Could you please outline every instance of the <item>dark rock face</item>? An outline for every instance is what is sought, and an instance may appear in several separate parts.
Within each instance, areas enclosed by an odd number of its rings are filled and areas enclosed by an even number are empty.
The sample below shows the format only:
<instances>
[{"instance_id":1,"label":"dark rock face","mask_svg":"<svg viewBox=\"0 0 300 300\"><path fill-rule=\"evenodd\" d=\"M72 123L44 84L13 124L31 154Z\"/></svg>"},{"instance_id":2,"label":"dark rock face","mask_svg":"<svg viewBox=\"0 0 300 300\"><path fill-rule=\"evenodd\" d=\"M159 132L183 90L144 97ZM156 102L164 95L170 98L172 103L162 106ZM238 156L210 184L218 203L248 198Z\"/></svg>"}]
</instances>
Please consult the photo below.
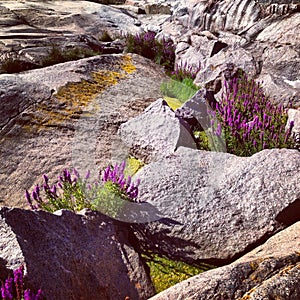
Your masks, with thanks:
<instances>
[{"instance_id":1,"label":"dark rock face","mask_svg":"<svg viewBox=\"0 0 300 300\"><path fill-rule=\"evenodd\" d=\"M133 225L143 248L188 262L205 261L219 266L232 261L263 241L279 229L291 224L289 218L294 222L300 218L288 213L298 208L300 169L300 154L297 150L277 149L262 151L250 157L239 157L225 153L194 150L181 147L173 154L144 167L137 175L141 180L139 201L146 201L157 209L162 219L155 222L145 224ZM279 217L283 213L285 217Z\"/></svg>"},{"instance_id":2,"label":"dark rock face","mask_svg":"<svg viewBox=\"0 0 300 300\"><path fill-rule=\"evenodd\" d=\"M300 298L300 258L299 254L300 244L299 234L300 224L299 222L290 227L269 239L266 243L247 254L232 264L206 272L184 281L170 288L151 298L151 300L155 300L176 299L180 300L189 299L193 300L218 299L237 299L242 300L273 299L296 300Z\"/></svg>"},{"instance_id":3,"label":"dark rock face","mask_svg":"<svg viewBox=\"0 0 300 300\"><path fill-rule=\"evenodd\" d=\"M128 231L123 223L118 225L109 218L99 213L84 210L78 214L67 211L59 211L53 214L42 211L32 211L3 207L0 211L0 232L1 260L5 261L6 269L17 269L21 263L25 265L25 278L27 286L33 290L42 289L47 299L125 299L126 296L132 299L148 299L154 292L151 282L139 257L128 241Z\"/></svg>"},{"instance_id":4,"label":"dark rock face","mask_svg":"<svg viewBox=\"0 0 300 300\"><path fill-rule=\"evenodd\" d=\"M162 69L148 60L136 55L131 56L121 55L105 55L57 65L50 67L36 70L32 70L22 74L12 75L4 74L0 75L0 126L1 130L0 135L1 146L0 151L0 159L2 166L0 170L0 199L8 206L25 206L24 195L25 189L29 189L40 181L42 173L47 173L54 181L64 168L76 167L84 175L89 168L95 176L111 162L119 161L127 157L128 153L127 148L118 138L117 131L120 125L140 113L160 96L160 84L166 78Z\"/></svg>"}]
</instances>

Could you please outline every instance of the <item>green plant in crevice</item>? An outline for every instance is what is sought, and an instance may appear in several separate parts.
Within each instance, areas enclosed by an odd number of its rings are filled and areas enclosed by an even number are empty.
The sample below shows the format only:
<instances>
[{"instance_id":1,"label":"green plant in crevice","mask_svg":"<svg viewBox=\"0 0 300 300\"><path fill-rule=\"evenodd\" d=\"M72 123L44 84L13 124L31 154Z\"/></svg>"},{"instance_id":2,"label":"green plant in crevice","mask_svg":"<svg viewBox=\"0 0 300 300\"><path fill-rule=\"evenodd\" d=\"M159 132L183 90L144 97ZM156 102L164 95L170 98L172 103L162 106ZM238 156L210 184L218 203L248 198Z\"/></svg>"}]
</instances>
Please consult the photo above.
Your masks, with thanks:
<instances>
[{"instance_id":1,"label":"green plant in crevice","mask_svg":"<svg viewBox=\"0 0 300 300\"><path fill-rule=\"evenodd\" d=\"M171 79L167 81L162 83L160 87L165 99L172 108L175 109L181 106L184 102L193 97L195 93L199 90L199 87L194 84L194 80L196 76L200 69L200 63L196 68L192 67L186 63L181 65L176 64L174 71L171 72L170 77Z\"/></svg>"},{"instance_id":2,"label":"green plant in crevice","mask_svg":"<svg viewBox=\"0 0 300 300\"><path fill-rule=\"evenodd\" d=\"M178 283L191 277L199 274L215 267L204 263L198 266L192 266L182 262L178 261L171 260L167 258L154 254L148 255L142 254L142 258L146 261L146 263L150 269L150 276L155 288L157 293L158 293Z\"/></svg>"},{"instance_id":3,"label":"green plant in crevice","mask_svg":"<svg viewBox=\"0 0 300 300\"><path fill-rule=\"evenodd\" d=\"M57 45L52 45L52 47L49 52L47 56L41 61L41 65L44 67L49 66L56 64L74 60L76 60L84 58L102 54L102 50L100 49L96 51L94 51L90 49L80 47L76 47L68 49L62 49Z\"/></svg>"},{"instance_id":4,"label":"green plant in crevice","mask_svg":"<svg viewBox=\"0 0 300 300\"><path fill-rule=\"evenodd\" d=\"M41 209L51 212L61 209L67 209L75 212L85 208L89 208L99 210L112 216L116 214L123 204L123 200L133 202L137 201L139 181L133 182L130 175L125 176L124 171L126 164L124 160L120 165L116 164L114 167L108 166L103 173L103 176L95 181L90 185L89 181L90 174L89 170L83 179L75 168L72 175L66 168L58 178L58 182L51 184L47 175L43 174L44 183L41 185L37 184L31 193L26 189L25 196L32 210Z\"/></svg>"},{"instance_id":5,"label":"green plant in crevice","mask_svg":"<svg viewBox=\"0 0 300 300\"><path fill-rule=\"evenodd\" d=\"M124 201L135 202L137 201L138 191L138 187L140 183L139 179L134 183L130 175L126 176L124 172L126 164L124 160L120 165L116 164L113 168L113 166L108 166L103 173L102 180L104 184L102 188L95 191L95 193L93 196L93 208L102 212L112 217L117 217L119 212L124 205Z\"/></svg>"},{"instance_id":6,"label":"green plant in crevice","mask_svg":"<svg viewBox=\"0 0 300 300\"><path fill-rule=\"evenodd\" d=\"M89 177L89 172L87 172L85 178L81 178L79 174L75 168L73 171L73 176L66 168L58 178L59 180L54 184L50 184L48 176L45 174L43 175L44 183L41 185L37 184L31 193L26 189L25 196L32 210L33 209L42 209L51 212L61 209L67 209L75 212L80 210L84 208L91 208L90 197L90 193L91 187L87 181Z\"/></svg>"}]
</instances>

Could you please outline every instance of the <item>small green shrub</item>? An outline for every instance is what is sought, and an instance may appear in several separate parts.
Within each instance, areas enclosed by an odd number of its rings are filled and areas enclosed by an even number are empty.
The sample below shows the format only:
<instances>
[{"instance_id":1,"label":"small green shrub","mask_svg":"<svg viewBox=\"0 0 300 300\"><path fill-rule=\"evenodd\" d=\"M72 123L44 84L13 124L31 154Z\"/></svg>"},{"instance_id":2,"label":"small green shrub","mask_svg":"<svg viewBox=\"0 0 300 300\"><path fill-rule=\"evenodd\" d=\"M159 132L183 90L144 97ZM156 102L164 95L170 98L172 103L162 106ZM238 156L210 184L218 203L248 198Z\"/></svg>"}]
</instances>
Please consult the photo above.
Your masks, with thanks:
<instances>
[{"instance_id":1,"label":"small green shrub","mask_svg":"<svg viewBox=\"0 0 300 300\"><path fill-rule=\"evenodd\" d=\"M59 181L51 186L47 175L43 174L44 183L41 185L36 185L31 193L26 190L25 195L27 201L32 209L42 209L51 212L61 209L67 209L75 212L87 208L95 209L108 214L114 218L125 201L135 202L138 195L139 180L133 182L130 175L125 178L125 161L118 165L117 163L114 167L108 166L105 170L101 179L96 181L92 185L88 182L90 174L89 171L83 179L80 175L74 168L73 175L65 169L59 177Z\"/></svg>"},{"instance_id":2,"label":"small green shrub","mask_svg":"<svg viewBox=\"0 0 300 300\"><path fill-rule=\"evenodd\" d=\"M6 73L10 74L17 73L25 71L38 67L38 66L32 63L23 60L18 56L20 55L15 55L17 56L12 56L8 58L7 58L0 63L0 73Z\"/></svg>"},{"instance_id":3,"label":"small green shrub","mask_svg":"<svg viewBox=\"0 0 300 300\"><path fill-rule=\"evenodd\" d=\"M43 67L50 66L56 64L74 60L76 60L84 58L102 54L102 51L94 51L90 49L76 47L74 48L62 50L57 45L53 45L47 56L42 60L41 64Z\"/></svg>"}]
</instances>

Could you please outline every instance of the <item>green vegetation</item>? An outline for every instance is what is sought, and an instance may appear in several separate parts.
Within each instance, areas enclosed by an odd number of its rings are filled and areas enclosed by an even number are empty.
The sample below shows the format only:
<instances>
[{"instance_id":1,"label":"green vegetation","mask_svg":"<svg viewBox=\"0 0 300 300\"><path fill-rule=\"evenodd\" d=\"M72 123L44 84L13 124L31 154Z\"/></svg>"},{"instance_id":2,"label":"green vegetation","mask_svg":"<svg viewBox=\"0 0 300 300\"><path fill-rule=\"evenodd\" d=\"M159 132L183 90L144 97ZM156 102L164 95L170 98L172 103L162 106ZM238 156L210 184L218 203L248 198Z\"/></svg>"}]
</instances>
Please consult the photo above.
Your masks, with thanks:
<instances>
[{"instance_id":1,"label":"green vegetation","mask_svg":"<svg viewBox=\"0 0 300 300\"><path fill-rule=\"evenodd\" d=\"M43 67L50 66L56 64L74 60L76 60L84 58L102 54L102 51L94 51L90 49L77 47L69 49L61 50L58 45L53 45L47 56L42 60L41 65Z\"/></svg>"},{"instance_id":2,"label":"green vegetation","mask_svg":"<svg viewBox=\"0 0 300 300\"><path fill-rule=\"evenodd\" d=\"M174 261L154 254L150 256L144 255L142 256L145 260L150 269L150 273L151 279L155 287L157 293L158 293L180 282L210 269L214 268L214 266L203 264L197 267L189 265L185 263L178 261Z\"/></svg>"},{"instance_id":3,"label":"green vegetation","mask_svg":"<svg viewBox=\"0 0 300 300\"><path fill-rule=\"evenodd\" d=\"M225 141L227 152L240 156L250 156L264 149L279 148L289 148L293 147L293 142L291 138L291 131L294 123L291 123L288 131L285 130L287 119L287 110L280 105L276 106L264 93L260 85L252 79L248 79L245 75L241 75L239 78L235 78L225 85L225 93L223 94L220 102L216 104L216 108L210 111L211 119L211 129L214 136ZM200 149L207 149L207 145L206 140L200 140L199 145Z\"/></svg>"}]
</instances>

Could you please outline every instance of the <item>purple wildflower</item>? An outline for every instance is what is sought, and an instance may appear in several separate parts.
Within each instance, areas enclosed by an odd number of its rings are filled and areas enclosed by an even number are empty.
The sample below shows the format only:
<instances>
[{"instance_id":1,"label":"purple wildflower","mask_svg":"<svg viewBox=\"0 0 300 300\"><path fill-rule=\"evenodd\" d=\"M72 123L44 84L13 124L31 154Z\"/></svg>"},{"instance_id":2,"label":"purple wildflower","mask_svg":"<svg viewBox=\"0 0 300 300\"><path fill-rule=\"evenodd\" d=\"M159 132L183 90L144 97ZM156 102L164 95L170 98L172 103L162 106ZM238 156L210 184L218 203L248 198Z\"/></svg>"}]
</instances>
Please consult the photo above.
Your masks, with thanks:
<instances>
[{"instance_id":1,"label":"purple wildflower","mask_svg":"<svg viewBox=\"0 0 300 300\"><path fill-rule=\"evenodd\" d=\"M14 273L14 281L16 289L17 297L17 299L21 299L23 294L23 273L24 267L22 264L18 269L14 270L13 275Z\"/></svg>"},{"instance_id":2,"label":"purple wildflower","mask_svg":"<svg viewBox=\"0 0 300 300\"><path fill-rule=\"evenodd\" d=\"M1 293L3 300L12 300L13 298L13 279L11 278L7 278L9 279L6 279L4 286L1 287Z\"/></svg>"},{"instance_id":3,"label":"purple wildflower","mask_svg":"<svg viewBox=\"0 0 300 300\"><path fill-rule=\"evenodd\" d=\"M88 178L89 180L90 174L90 170L88 170L85 176L86 181Z\"/></svg>"},{"instance_id":4,"label":"purple wildflower","mask_svg":"<svg viewBox=\"0 0 300 300\"><path fill-rule=\"evenodd\" d=\"M48 184L49 179L47 175L45 174L43 174L43 177L46 184Z\"/></svg>"}]
</instances>

